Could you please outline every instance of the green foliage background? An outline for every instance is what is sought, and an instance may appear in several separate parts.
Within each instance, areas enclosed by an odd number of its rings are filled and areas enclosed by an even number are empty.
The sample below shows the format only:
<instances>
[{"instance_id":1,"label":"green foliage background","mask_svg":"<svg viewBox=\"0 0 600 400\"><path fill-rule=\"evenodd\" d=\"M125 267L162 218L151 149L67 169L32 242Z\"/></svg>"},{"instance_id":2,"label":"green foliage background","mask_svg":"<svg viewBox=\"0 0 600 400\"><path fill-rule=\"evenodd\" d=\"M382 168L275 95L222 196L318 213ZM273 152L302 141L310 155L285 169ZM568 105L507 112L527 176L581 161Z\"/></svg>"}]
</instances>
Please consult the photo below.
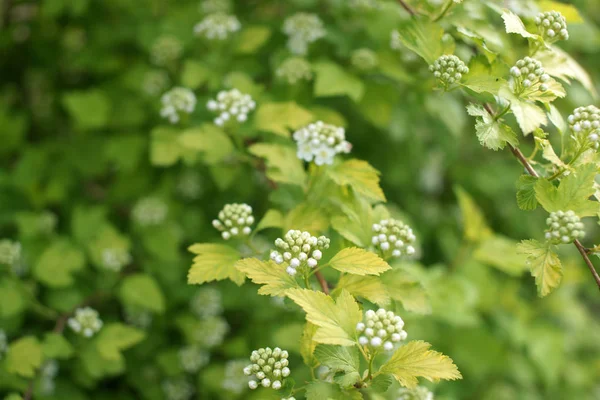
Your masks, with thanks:
<instances>
[{"instance_id":1,"label":"green foliage background","mask_svg":"<svg viewBox=\"0 0 600 400\"><path fill-rule=\"evenodd\" d=\"M234 5L243 30L222 46L193 37L193 26L202 18L197 1L129 0L52 0L36 2L4 1L0 49L0 236L22 243L23 273L0 272L0 327L8 334L11 351L21 350L18 361L8 355L0 360L0 393L25 393L44 358L61 360L54 394L43 395L35 378L34 399L163 399L162 381L184 377L194 384L199 399L268 398L266 392L233 394L222 387L227 361L246 358L253 349L269 345L289 349L296 382L308 379L298 350L305 317L291 302L280 303L256 294L257 287L247 282L241 288L229 281L209 284L221 291L228 331L224 342L210 349L211 363L194 374L186 374L178 363L177 350L193 341L190 326L196 324L188 303L199 289L186 281L192 257L186 247L197 242L220 242L220 237L210 222L225 203L242 202L252 205L258 221L272 206L289 213L302 198L302 191L292 184L271 185L265 177L294 184L295 159L266 152L267 164L245 162L229 139L208 127L183 133L182 127L168 127L159 115L160 99L144 92L144 78L155 68L149 59L153 43L164 34L174 35L185 45L182 57L167 68L171 83L193 88L199 103L188 123L191 128L210 124L212 116L204 106L222 88L235 87L252 95L259 107L237 133L243 145L260 142L285 144L289 131L317 118L346 127L354 158L365 160L381 172L381 184L390 208L409 221L419 240L420 261L394 264L410 278L410 287L395 309L405 320L409 337L426 340L454 359L464 379L432 386L437 399L600 399L600 295L574 248L563 249L564 278L559 289L540 299L523 258L514 251L520 239L543 238L545 211L525 212L516 205L515 186L522 169L509 152L482 149L466 111L470 97L436 90L426 63L407 49L397 53L389 49L390 31L409 24L410 18L395 1L382 2L382 10L358 13L349 10L342 0L247 0ZM526 43L519 36L506 34L498 8L508 7L525 19L538 11L556 8L554 1L463 1L440 22L452 36L439 36L438 44L468 61L475 52L510 63L526 54ZM309 59L315 72L315 81L291 86L275 79L275 70L287 54L281 23L284 17L302 10L318 13L326 24L327 37L311 46ZM569 25L570 41L559 44L599 83L600 40L598 0L571 1L580 12ZM63 315L88 299L100 313L106 328L97 338L85 341L66 329L63 336L50 334ZM161 199L168 207L168 218L157 227L138 227L130 217L136 202L149 196ZM555 104L565 117L577 106L596 103L595 91L575 81ZM130 250L133 260L120 275L103 269L97 255L107 243ZM371 48L379 55L379 67L368 73L359 72L350 62L353 49ZM147 308L155 317L149 329L134 328L123 320L126 305ZM437 14L442 2L413 2L420 11ZM190 197L181 186L190 180L199 185L199 195ZM320 226L319 209L304 218L306 226ZM598 226L586 225L590 245L598 234ZM270 230L264 236L264 249L280 234ZM520 141L525 154L534 147L531 136ZM473 39L457 32L459 27L482 36ZM48 212L57 217L55 226L47 225ZM260 107L277 102L280 108Z\"/></svg>"}]
</instances>

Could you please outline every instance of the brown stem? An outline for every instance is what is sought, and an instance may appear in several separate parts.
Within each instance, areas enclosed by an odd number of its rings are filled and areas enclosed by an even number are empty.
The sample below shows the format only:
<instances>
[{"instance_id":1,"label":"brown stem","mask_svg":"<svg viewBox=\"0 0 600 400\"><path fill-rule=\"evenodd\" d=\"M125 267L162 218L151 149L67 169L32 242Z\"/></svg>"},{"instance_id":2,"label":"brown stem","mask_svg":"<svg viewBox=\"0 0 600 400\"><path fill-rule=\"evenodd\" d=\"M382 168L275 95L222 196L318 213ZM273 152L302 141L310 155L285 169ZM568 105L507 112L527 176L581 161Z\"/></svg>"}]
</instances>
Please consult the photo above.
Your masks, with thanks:
<instances>
[{"instance_id":1,"label":"brown stem","mask_svg":"<svg viewBox=\"0 0 600 400\"><path fill-rule=\"evenodd\" d=\"M579 241L578 239L574 241L574 244L577 248L593 276L600 290L600 277L594 267L594 266L589 258L586 250Z\"/></svg>"},{"instance_id":2,"label":"brown stem","mask_svg":"<svg viewBox=\"0 0 600 400\"><path fill-rule=\"evenodd\" d=\"M327 295L329 295L330 292L329 289L327 282L323 276L320 271L316 271L315 274L316 277L320 285L323 292Z\"/></svg>"},{"instance_id":3,"label":"brown stem","mask_svg":"<svg viewBox=\"0 0 600 400\"><path fill-rule=\"evenodd\" d=\"M416 12L403 0L398 0L399 4L412 16L416 15Z\"/></svg>"},{"instance_id":4,"label":"brown stem","mask_svg":"<svg viewBox=\"0 0 600 400\"><path fill-rule=\"evenodd\" d=\"M536 178L540 178L538 174L527 160L521 151L517 148L509 144L508 145L511 151L520 162L523 165L530 175Z\"/></svg>"}]
</instances>

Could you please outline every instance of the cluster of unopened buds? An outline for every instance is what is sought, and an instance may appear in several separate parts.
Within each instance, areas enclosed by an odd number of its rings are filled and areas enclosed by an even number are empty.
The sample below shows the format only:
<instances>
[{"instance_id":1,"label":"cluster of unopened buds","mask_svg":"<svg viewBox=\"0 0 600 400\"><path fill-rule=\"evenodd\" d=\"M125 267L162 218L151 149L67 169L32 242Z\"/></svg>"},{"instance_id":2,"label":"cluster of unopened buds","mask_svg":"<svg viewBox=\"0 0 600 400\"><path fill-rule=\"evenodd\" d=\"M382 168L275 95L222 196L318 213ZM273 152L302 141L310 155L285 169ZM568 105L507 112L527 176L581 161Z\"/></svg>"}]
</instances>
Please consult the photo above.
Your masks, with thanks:
<instances>
[{"instance_id":1,"label":"cluster of unopened buds","mask_svg":"<svg viewBox=\"0 0 600 400\"><path fill-rule=\"evenodd\" d=\"M573 211L569 210L570 211L559 211L550 213L550 214L546 221L548 228L545 234L546 239L551 241L556 244L565 243L570 243L578 239L583 238L585 234L584 230L584 226L580 219Z\"/></svg>"},{"instance_id":2,"label":"cluster of unopened buds","mask_svg":"<svg viewBox=\"0 0 600 400\"><path fill-rule=\"evenodd\" d=\"M224 339L230 328L227 322L224 318L217 316L212 317L208 317L199 321L193 333L193 338L197 344L205 348L213 348L223 343Z\"/></svg>"},{"instance_id":3,"label":"cluster of unopened buds","mask_svg":"<svg viewBox=\"0 0 600 400\"><path fill-rule=\"evenodd\" d=\"M14 242L8 239L0 240L0 264L11 265L15 264L20 260L21 256L21 244L18 242Z\"/></svg>"},{"instance_id":4,"label":"cluster of unopened buds","mask_svg":"<svg viewBox=\"0 0 600 400\"><path fill-rule=\"evenodd\" d=\"M398 392L399 397L395 400L434 400L434 396L432 392L425 387L421 386L416 387L411 389L405 388L400 388Z\"/></svg>"},{"instance_id":5,"label":"cluster of unopened buds","mask_svg":"<svg viewBox=\"0 0 600 400\"><path fill-rule=\"evenodd\" d=\"M297 157L308 162L314 161L316 165L333 164L335 155L341 153L349 153L352 147L350 143L345 140L345 132L344 128L318 121L307 126L293 133L293 137L297 144Z\"/></svg>"},{"instance_id":6,"label":"cluster of unopened buds","mask_svg":"<svg viewBox=\"0 0 600 400\"><path fill-rule=\"evenodd\" d=\"M191 373L196 373L204 366L208 364L210 358L209 353L203 350L197 345L190 345L183 348L179 350L178 355L181 366L186 372Z\"/></svg>"},{"instance_id":7,"label":"cluster of unopened buds","mask_svg":"<svg viewBox=\"0 0 600 400\"><path fill-rule=\"evenodd\" d=\"M160 225L166 219L168 212L168 207L162 200L156 197L147 197L138 201L134 207L132 212L132 216L135 222L141 226L151 226Z\"/></svg>"},{"instance_id":8,"label":"cluster of unopened buds","mask_svg":"<svg viewBox=\"0 0 600 400\"><path fill-rule=\"evenodd\" d=\"M288 37L288 48L293 54L304 55L308 52L308 45L320 39L326 35L326 32L322 20L315 14L300 12L287 18L284 22L283 27L283 31Z\"/></svg>"},{"instance_id":9,"label":"cluster of unopened buds","mask_svg":"<svg viewBox=\"0 0 600 400\"><path fill-rule=\"evenodd\" d=\"M68 319L68 326L75 332L82 335L87 338L91 337L101 329L103 325L102 321L99 317L99 313L90 307L77 308L74 313L74 316Z\"/></svg>"},{"instance_id":10,"label":"cluster of unopened buds","mask_svg":"<svg viewBox=\"0 0 600 400\"><path fill-rule=\"evenodd\" d=\"M229 120L236 120L241 123L246 121L249 113L256 108L256 104L250 95L245 94L234 88L227 91L220 91L217 95L216 99L211 99L207 104L207 108L211 111L219 113L219 115L214 119L214 123L218 126L224 126Z\"/></svg>"},{"instance_id":11,"label":"cluster of unopened buds","mask_svg":"<svg viewBox=\"0 0 600 400\"><path fill-rule=\"evenodd\" d=\"M275 245L280 251L275 250L271 252L270 257L275 263L280 264L287 263L288 265L286 269L287 273L292 276L296 275L298 269L304 267L315 268L322 257L322 250L328 249L330 244L330 239L324 236L317 237L313 236L308 232L302 232L298 230L289 230L283 238L276 238Z\"/></svg>"},{"instance_id":12,"label":"cluster of unopened buds","mask_svg":"<svg viewBox=\"0 0 600 400\"><path fill-rule=\"evenodd\" d=\"M469 69L464 62L454 55L441 55L434 63L429 66L429 69L441 85L446 89L452 85L460 82L464 75L468 74Z\"/></svg>"},{"instance_id":13,"label":"cluster of unopened buds","mask_svg":"<svg viewBox=\"0 0 600 400\"><path fill-rule=\"evenodd\" d=\"M560 12L556 11L541 12L534 20L540 34L546 42L551 43L561 40L569 40L569 35L566 20Z\"/></svg>"},{"instance_id":14,"label":"cluster of unopened buds","mask_svg":"<svg viewBox=\"0 0 600 400\"><path fill-rule=\"evenodd\" d=\"M198 36L202 37L208 40L215 40L222 41L227 39L232 34L240 30L242 28L237 16L220 12L216 12L208 15L200 22L194 26L194 33Z\"/></svg>"},{"instance_id":15,"label":"cluster of unopened buds","mask_svg":"<svg viewBox=\"0 0 600 400\"><path fill-rule=\"evenodd\" d=\"M162 106L160 113L161 117L168 119L173 125L179 122L181 118L181 114L190 114L194 111L196 104L196 97L192 90L182 87L176 87L165 93L161 98Z\"/></svg>"},{"instance_id":16,"label":"cluster of unopened buds","mask_svg":"<svg viewBox=\"0 0 600 400\"><path fill-rule=\"evenodd\" d=\"M132 258L130 253L126 250L121 248L107 248L102 251L102 264L106 269L117 272L121 271L123 267L131 263Z\"/></svg>"},{"instance_id":17,"label":"cluster of unopened buds","mask_svg":"<svg viewBox=\"0 0 600 400\"><path fill-rule=\"evenodd\" d=\"M145 93L150 96L157 96L162 93L168 88L170 81L169 76L167 72L163 70L153 70L147 72L144 77L142 85L142 88Z\"/></svg>"},{"instance_id":18,"label":"cluster of unopened buds","mask_svg":"<svg viewBox=\"0 0 600 400\"><path fill-rule=\"evenodd\" d=\"M394 219L386 219L379 222L380 223L373 224L372 229L373 234L372 239L372 244L380 250L384 258L395 257L399 257L403 255L414 255L415 249L413 245L416 239L411 228L402 222Z\"/></svg>"},{"instance_id":19,"label":"cluster of unopened buds","mask_svg":"<svg viewBox=\"0 0 600 400\"><path fill-rule=\"evenodd\" d=\"M301 57L290 57L281 63L281 65L276 69L276 76L280 79L285 81L292 86L302 80L309 81L313 79L312 65L307 60Z\"/></svg>"},{"instance_id":20,"label":"cluster of unopened buds","mask_svg":"<svg viewBox=\"0 0 600 400\"><path fill-rule=\"evenodd\" d=\"M160 66L168 66L177 60L183 52L183 46L180 40L173 36L160 36L154 43L151 50L151 59L154 64Z\"/></svg>"},{"instance_id":21,"label":"cluster of unopened buds","mask_svg":"<svg viewBox=\"0 0 600 400\"><path fill-rule=\"evenodd\" d=\"M252 378L248 383L249 389L257 389L259 385L268 388L270 387L278 391L282 386L282 381L290 375L288 356L288 352L277 347L274 349L267 347L253 351L250 357L251 364L245 367L243 371L245 375Z\"/></svg>"},{"instance_id":22,"label":"cluster of unopened buds","mask_svg":"<svg viewBox=\"0 0 600 400\"><path fill-rule=\"evenodd\" d=\"M190 301L190 308L193 314L200 318L214 317L221 314L223 310L221 292L217 289L209 286L199 289Z\"/></svg>"},{"instance_id":23,"label":"cluster of unopened buds","mask_svg":"<svg viewBox=\"0 0 600 400\"><path fill-rule=\"evenodd\" d=\"M550 80L550 76L544 72L541 62L530 57L526 57L517 61L515 65L510 69L510 73L514 80L515 88L515 93L521 93L526 89L536 90L536 84L538 89L543 92L547 91L548 87L546 83Z\"/></svg>"},{"instance_id":24,"label":"cluster of unopened buds","mask_svg":"<svg viewBox=\"0 0 600 400\"><path fill-rule=\"evenodd\" d=\"M225 205L218 215L218 219L212 220L212 225L221 232L223 239L228 240L233 237L244 236L248 236L251 232L251 226L254 222L254 218L252 214L252 210L251 206L244 204L233 203Z\"/></svg>"},{"instance_id":25,"label":"cluster of unopened buds","mask_svg":"<svg viewBox=\"0 0 600 400\"><path fill-rule=\"evenodd\" d=\"M354 51L351 56L351 61L353 66L359 70L364 71L369 71L373 69L378 65L379 61L377 55L373 50L366 48L362 48Z\"/></svg>"},{"instance_id":26,"label":"cluster of unopened buds","mask_svg":"<svg viewBox=\"0 0 600 400\"><path fill-rule=\"evenodd\" d=\"M573 114L569 116L567 120L572 131L577 139L588 139L593 147L598 149L600 134L600 109L592 105L584 107L579 107L574 110Z\"/></svg>"},{"instance_id":27,"label":"cluster of unopened buds","mask_svg":"<svg viewBox=\"0 0 600 400\"><path fill-rule=\"evenodd\" d=\"M358 340L360 345L369 346L375 349L379 349L383 347L384 351L389 351L393 350L395 344L407 338L407 333L403 330L404 322L401 317L397 316L391 311L381 308L376 311L368 310L365 314L363 322L359 322L356 327L357 332L361 335Z\"/></svg>"}]
</instances>

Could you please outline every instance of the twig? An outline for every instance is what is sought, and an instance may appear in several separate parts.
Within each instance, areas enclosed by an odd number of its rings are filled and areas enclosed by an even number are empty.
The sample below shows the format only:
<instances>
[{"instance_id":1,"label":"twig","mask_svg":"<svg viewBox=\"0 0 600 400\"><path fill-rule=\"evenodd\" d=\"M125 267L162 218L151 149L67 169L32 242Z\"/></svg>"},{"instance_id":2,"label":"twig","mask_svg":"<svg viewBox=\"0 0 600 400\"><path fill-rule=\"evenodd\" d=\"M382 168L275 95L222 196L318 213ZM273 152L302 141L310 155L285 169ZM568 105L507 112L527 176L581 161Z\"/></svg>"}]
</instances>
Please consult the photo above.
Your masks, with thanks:
<instances>
[{"instance_id":1,"label":"twig","mask_svg":"<svg viewBox=\"0 0 600 400\"><path fill-rule=\"evenodd\" d=\"M416 14L416 12L403 0L398 0L399 4L412 16L415 16Z\"/></svg>"},{"instance_id":2,"label":"twig","mask_svg":"<svg viewBox=\"0 0 600 400\"><path fill-rule=\"evenodd\" d=\"M577 248L593 276L600 290L600 277L594 267L594 266L589 258L585 248L582 245L578 239L574 240L574 244Z\"/></svg>"},{"instance_id":3,"label":"twig","mask_svg":"<svg viewBox=\"0 0 600 400\"><path fill-rule=\"evenodd\" d=\"M519 149L509 144L508 145L511 151L520 162L523 165L530 175L536 178L539 178L539 174L535 171L531 165L527 160Z\"/></svg>"},{"instance_id":4,"label":"twig","mask_svg":"<svg viewBox=\"0 0 600 400\"><path fill-rule=\"evenodd\" d=\"M319 282L320 285L323 292L327 295L329 295L330 292L329 289L327 282L320 271L316 271L315 274L316 277Z\"/></svg>"}]
</instances>

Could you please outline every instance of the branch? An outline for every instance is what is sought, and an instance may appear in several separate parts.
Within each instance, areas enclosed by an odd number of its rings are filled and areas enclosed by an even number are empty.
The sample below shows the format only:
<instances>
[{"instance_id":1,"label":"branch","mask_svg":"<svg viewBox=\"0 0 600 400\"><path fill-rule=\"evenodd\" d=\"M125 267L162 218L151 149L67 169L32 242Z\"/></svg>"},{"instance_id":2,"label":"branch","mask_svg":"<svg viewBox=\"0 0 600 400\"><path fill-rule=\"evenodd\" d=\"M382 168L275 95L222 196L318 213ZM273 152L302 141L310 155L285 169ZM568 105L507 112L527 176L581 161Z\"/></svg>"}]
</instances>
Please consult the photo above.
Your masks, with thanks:
<instances>
[{"instance_id":1,"label":"branch","mask_svg":"<svg viewBox=\"0 0 600 400\"><path fill-rule=\"evenodd\" d=\"M416 12L403 0L398 0L398 2L402 8L404 8L411 16L415 16L416 14Z\"/></svg>"},{"instance_id":2,"label":"branch","mask_svg":"<svg viewBox=\"0 0 600 400\"><path fill-rule=\"evenodd\" d=\"M574 244L577 248L589 269L593 276L600 290L600 277L598 273L595 269L594 266L589 258L586 250L582 245L578 239L574 240Z\"/></svg>"},{"instance_id":3,"label":"branch","mask_svg":"<svg viewBox=\"0 0 600 400\"><path fill-rule=\"evenodd\" d=\"M330 292L329 289L327 282L323 276L320 271L316 271L315 274L316 277L320 285L323 292L327 295L329 295Z\"/></svg>"}]
</instances>

